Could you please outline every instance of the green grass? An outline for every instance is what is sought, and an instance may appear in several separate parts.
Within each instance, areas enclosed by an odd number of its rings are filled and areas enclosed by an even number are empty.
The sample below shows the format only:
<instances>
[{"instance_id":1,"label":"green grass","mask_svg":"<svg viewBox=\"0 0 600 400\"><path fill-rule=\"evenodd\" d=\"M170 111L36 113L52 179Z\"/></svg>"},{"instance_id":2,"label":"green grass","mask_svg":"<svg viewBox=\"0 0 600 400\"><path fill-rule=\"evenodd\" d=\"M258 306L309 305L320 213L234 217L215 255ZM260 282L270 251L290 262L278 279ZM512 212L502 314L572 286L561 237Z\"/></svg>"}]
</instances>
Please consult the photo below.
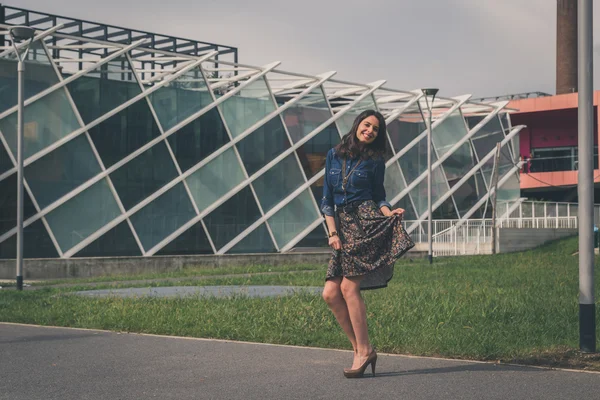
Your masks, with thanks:
<instances>
[{"instance_id":1,"label":"green grass","mask_svg":"<svg viewBox=\"0 0 600 400\"><path fill-rule=\"evenodd\" d=\"M556 242L529 252L488 256L438 258L432 267L423 261L397 263L395 276L387 289L364 292L372 341L379 351L395 353L566 366L600 370L600 358L578 354L578 256L571 256L577 249L577 238ZM239 296L228 299L190 297L181 299L134 298L83 298L69 294L81 287L47 288L22 292L0 290L0 321L105 329L123 331L338 348L351 348L320 296L303 294L269 299L252 299ZM319 265L302 268L307 272L294 272L296 265L277 269L277 274L230 277L211 277L200 281L192 277L170 284L228 285L232 284L251 285L275 284L280 285L322 286L326 266ZM122 281L105 287L124 287L132 285ZM262 266L243 272L265 272ZM230 273L238 270L223 268L215 271ZM141 286L152 286L162 284L155 281Z\"/></svg>"}]
</instances>

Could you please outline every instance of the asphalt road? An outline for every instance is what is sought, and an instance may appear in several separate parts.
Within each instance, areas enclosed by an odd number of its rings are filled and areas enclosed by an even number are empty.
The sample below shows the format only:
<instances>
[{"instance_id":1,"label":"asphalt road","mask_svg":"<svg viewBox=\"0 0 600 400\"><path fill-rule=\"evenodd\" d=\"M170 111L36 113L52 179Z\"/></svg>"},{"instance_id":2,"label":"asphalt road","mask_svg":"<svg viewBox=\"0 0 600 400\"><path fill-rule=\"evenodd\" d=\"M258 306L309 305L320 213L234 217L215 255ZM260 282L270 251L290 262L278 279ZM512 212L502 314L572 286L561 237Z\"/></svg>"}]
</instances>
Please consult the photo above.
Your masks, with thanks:
<instances>
[{"instance_id":1,"label":"asphalt road","mask_svg":"<svg viewBox=\"0 0 600 400\"><path fill-rule=\"evenodd\" d=\"M342 369L351 363L351 352L344 351L132 334L8 324L0 323L0 399L20 400L51 399L235 399L405 399L413 400L430 399L600 399L600 374L459 361L386 355L379 355L376 377L350 380L343 377Z\"/></svg>"}]
</instances>

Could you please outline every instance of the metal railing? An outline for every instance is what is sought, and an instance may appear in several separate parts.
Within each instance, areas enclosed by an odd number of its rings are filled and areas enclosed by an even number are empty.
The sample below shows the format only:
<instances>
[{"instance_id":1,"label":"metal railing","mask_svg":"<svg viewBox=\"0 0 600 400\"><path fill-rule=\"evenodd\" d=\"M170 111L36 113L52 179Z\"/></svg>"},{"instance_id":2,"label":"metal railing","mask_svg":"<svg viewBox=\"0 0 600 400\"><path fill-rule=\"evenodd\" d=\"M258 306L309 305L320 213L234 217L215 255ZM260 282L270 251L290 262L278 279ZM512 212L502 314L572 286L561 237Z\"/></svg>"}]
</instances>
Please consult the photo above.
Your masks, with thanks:
<instances>
[{"instance_id":1,"label":"metal railing","mask_svg":"<svg viewBox=\"0 0 600 400\"><path fill-rule=\"evenodd\" d=\"M457 220L432 220L432 226L433 256L473 255L478 254L492 254L492 232L493 226L491 217L481 219ZM578 205L574 203L558 203L523 201L514 202L502 202L498 204L498 217L496 223L497 228L512 228L523 229L527 228L544 229L578 229ZM427 251L427 220L421 221L404 221L404 226L408 227L418 222L417 228L411 232L411 236L415 242L417 250ZM600 204L594 207L596 226L600 215Z\"/></svg>"}]
</instances>

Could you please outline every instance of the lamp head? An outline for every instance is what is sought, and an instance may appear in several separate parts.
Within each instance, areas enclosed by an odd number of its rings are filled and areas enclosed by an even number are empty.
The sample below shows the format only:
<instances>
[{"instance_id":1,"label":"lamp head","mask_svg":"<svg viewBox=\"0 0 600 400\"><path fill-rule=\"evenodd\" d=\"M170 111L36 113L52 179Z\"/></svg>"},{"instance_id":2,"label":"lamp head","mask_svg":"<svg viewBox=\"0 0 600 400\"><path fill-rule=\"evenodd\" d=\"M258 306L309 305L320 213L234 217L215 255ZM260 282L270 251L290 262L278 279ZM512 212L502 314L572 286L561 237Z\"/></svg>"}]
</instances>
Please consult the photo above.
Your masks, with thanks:
<instances>
[{"instance_id":1,"label":"lamp head","mask_svg":"<svg viewBox=\"0 0 600 400\"><path fill-rule=\"evenodd\" d=\"M435 96L439 90L440 89L434 88L423 88L425 89L421 89L423 94L426 96L431 96L435 97Z\"/></svg>"},{"instance_id":2,"label":"lamp head","mask_svg":"<svg viewBox=\"0 0 600 400\"><path fill-rule=\"evenodd\" d=\"M35 29L27 26L16 26L10 28L9 31L11 37L13 41L18 43L32 39L35 35Z\"/></svg>"}]
</instances>

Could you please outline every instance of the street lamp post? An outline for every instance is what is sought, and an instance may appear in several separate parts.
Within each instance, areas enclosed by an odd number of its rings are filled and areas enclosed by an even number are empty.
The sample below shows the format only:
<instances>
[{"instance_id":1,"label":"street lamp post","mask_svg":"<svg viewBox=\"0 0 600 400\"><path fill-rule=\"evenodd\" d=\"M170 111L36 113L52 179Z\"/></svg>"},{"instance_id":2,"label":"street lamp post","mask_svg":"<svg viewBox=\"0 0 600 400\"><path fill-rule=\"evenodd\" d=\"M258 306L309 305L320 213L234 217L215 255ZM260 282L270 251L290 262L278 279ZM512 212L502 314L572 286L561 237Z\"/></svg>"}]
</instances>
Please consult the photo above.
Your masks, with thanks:
<instances>
[{"instance_id":1,"label":"street lamp post","mask_svg":"<svg viewBox=\"0 0 600 400\"><path fill-rule=\"evenodd\" d=\"M432 141L432 115L433 103L438 90L437 88L427 88L422 90L428 111L427 126L427 159L428 173L427 177L428 203L428 255L429 263L433 264L432 228L432 163L431 159ZM431 96L431 104L429 101L428 96Z\"/></svg>"},{"instance_id":2,"label":"street lamp post","mask_svg":"<svg viewBox=\"0 0 600 400\"><path fill-rule=\"evenodd\" d=\"M23 142L24 120L24 85L25 59L31 43L35 34L35 30L29 27L23 26L16 26L9 29L9 32L18 61L18 106L17 141L17 240L16 263L16 282L17 290L23 290ZM21 49L16 46L19 42ZM18 50L24 50L22 54Z\"/></svg>"}]
</instances>

